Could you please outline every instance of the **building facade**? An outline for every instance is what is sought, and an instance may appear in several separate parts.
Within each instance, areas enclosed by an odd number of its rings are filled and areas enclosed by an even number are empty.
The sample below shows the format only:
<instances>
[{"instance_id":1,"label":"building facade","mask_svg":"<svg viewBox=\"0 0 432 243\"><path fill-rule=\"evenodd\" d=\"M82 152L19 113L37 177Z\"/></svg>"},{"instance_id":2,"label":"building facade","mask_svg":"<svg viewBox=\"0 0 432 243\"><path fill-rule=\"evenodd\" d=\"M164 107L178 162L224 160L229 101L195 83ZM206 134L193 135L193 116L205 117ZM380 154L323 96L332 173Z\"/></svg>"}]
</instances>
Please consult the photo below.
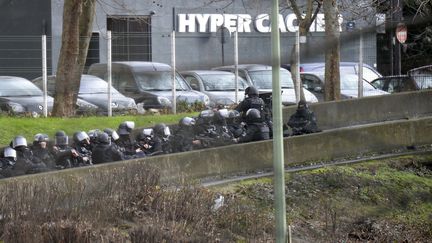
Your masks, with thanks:
<instances>
[{"instance_id":1,"label":"building facade","mask_svg":"<svg viewBox=\"0 0 432 243\"><path fill-rule=\"evenodd\" d=\"M87 61L87 66L94 62L107 62L107 30L111 31L112 61L128 60L151 61L171 64L173 57L173 46L175 46L175 56L176 68L180 70L195 69L207 69L217 66L233 64L235 51L234 34L238 30L238 55L239 63L250 63L271 64L271 50L269 13L271 13L271 1L245 0L241 1L159 0L140 1L132 0L109 0L98 2L91 41ZM34 78L41 75L40 34L48 35L48 66L49 74L55 74L61 46L63 7L63 0L40 1L10 0L1 2L0 14L7 20L0 23L0 41L0 50L9 49L20 50L13 52L8 51L7 55L16 58L17 62L12 64L11 59L4 58L0 59L1 75L13 75ZM317 20L311 27L311 32L306 38L306 42L301 45L301 62L324 62L325 41L324 24L324 14L319 14ZM341 61L359 61L359 34L352 28L349 13L341 13ZM297 28L295 15L288 9L281 8L279 19L281 35L281 63L289 63ZM376 66L376 33L363 34L363 61L369 65ZM27 37L35 40L31 49L35 49L34 53L25 52L30 42L20 43L16 41L7 42L8 38L24 39ZM357 24L357 30L361 24Z\"/></svg>"}]
</instances>

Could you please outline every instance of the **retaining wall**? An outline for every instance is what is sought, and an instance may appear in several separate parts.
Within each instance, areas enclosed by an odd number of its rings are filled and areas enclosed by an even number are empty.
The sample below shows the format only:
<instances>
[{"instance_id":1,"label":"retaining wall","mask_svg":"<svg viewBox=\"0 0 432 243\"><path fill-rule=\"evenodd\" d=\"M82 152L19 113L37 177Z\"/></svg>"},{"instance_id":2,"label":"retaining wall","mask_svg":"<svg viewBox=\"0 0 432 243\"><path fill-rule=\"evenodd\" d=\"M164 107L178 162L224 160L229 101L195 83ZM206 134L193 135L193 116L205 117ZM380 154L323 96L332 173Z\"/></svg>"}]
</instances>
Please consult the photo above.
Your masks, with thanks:
<instances>
[{"instance_id":1,"label":"retaining wall","mask_svg":"<svg viewBox=\"0 0 432 243\"><path fill-rule=\"evenodd\" d=\"M160 169L162 182L174 181L182 178L195 179L210 176L217 176L242 172L272 169L272 140L244 144L240 144L187 152L145 158L93 166L34 175L23 176L22 178L43 177L75 177L79 178L94 177L101 173L106 174L111 170L124 170L129 167L144 166L152 165ZM284 143L285 152L284 156L286 164L328 160L334 158L350 156L371 152L384 152L407 146L432 144L432 117L397 121L331 130L313 134L285 138ZM21 178L14 178L14 183L19 182ZM0 180L0 184L9 180L9 179Z\"/></svg>"},{"instance_id":2,"label":"retaining wall","mask_svg":"<svg viewBox=\"0 0 432 243\"><path fill-rule=\"evenodd\" d=\"M321 129L331 129L355 125L372 123L384 121L388 121L421 117L428 116L432 116L432 90L426 90L422 91L398 93L389 95L366 97L359 99L353 99L311 104L310 107L317 117L318 125ZM283 113L283 119L286 124L290 116L296 111L296 106L284 108Z\"/></svg>"}]
</instances>

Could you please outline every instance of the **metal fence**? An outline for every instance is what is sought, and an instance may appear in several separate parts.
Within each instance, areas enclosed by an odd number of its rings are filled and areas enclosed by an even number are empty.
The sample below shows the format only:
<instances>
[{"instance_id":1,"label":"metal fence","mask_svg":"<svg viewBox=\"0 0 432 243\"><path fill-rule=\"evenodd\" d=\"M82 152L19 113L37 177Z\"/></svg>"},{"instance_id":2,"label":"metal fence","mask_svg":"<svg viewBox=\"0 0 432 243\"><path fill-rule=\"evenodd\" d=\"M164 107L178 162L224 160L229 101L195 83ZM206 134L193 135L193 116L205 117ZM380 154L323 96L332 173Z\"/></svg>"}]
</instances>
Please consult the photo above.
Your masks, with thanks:
<instances>
[{"instance_id":1,"label":"metal fence","mask_svg":"<svg viewBox=\"0 0 432 243\"><path fill-rule=\"evenodd\" d=\"M109 39L107 32L93 33L89 48L85 71L93 63L112 61L150 61L166 63L174 66L177 70L208 69L218 66L231 65L237 63L263 64L272 65L270 33L238 33L237 45L233 34L223 29L215 33L195 33L155 32L141 34L133 33L129 35L123 35L113 34ZM61 36L46 36L46 47L44 47L43 36L0 36L0 75L19 76L31 80L40 76L55 74L57 66L57 62L61 46ZM376 68L377 58L376 33L341 32L340 53L341 62L364 63ZM328 47L324 44L325 32L309 34L305 43L300 43L300 63L317 62L325 63L325 51ZM296 33L286 32L280 34L281 52L281 64L290 64L291 54L294 49L296 41ZM356 72L360 81L365 74L358 67ZM361 97L361 84L358 93ZM109 97L107 97L108 104L110 104Z\"/></svg>"}]
</instances>

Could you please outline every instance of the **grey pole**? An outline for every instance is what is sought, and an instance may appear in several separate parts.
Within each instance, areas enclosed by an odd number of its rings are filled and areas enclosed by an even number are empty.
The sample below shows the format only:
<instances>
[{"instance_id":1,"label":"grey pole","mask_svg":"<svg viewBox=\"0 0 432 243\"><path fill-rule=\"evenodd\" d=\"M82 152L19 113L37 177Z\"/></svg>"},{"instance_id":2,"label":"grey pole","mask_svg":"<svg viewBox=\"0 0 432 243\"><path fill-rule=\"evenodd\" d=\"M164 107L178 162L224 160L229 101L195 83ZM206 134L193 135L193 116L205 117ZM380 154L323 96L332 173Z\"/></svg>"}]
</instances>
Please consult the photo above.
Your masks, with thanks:
<instances>
[{"instance_id":1,"label":"grey pole","mask_svg":"<svg viewBox=\"0 0 432 243\"><path fill-rule=\"evenodd\" d=\"M43 113L44 117L47 117L48 115L47 93L47 52L46 35L42 35L42 70L43 90Z\"/></svg>"},{"instance_id":2,"label":"grey pole","mask_svg":"<svg viewBox=\"0 0 432 243\"><path fill-rule=\"evenodd\" d=\"M173 114L176 114L176 68L175 57L176 53L175 46L175 30L173 30L172 33L172 42L171 40L172 47L171 45L172 53L171 59L172 65L172 110Z\"/></svg>"},{"instance_id":3,"label":"grey pole","mask_svg":"<svg viewBox=\"0 0 432 243\"><path fill-rule=\"evenodd\" d=\"M111 117L112 115L112 96L111 92L112 80L112 42L111 31L107 31L107 64L108 82L108 86L107 90L108 98L108 117Z\"/></svg>"},{"instance_id":4,"label":"grey pole","mask_svg":"<svg viewBox=\"0 0 432 243\"><path fill-rule=\"evenodd\" d=\"M364 97L363 96L363 35L362 30L360 30L359 53L358 78L358 98Z\"/></svg>"},{"instance_id":5,"label":"grey pole","mask_svg":"<svg viewBox=\"0 0 432 243\"><path fill-rule=\"evenodd\" d=\"M236 30L234 34L234 52L235 58L234 56L235 68L235 103L237 104L239 103L238 92L238 31Z\"/></svg>"},{"instance_id":6,"label":"grey pole","mask_svg":"<svg viewBox=\"0 0 432 243\"><path fill-rule=\"evenodd\" d=\"M275 208L276 230L276 243L286 243L287 236L286 219L285 192L284 165L284 155L282 129L282 106L281 97L280 74L280 35L278 25L278 19L279 9L278 0L273 0L271 23L272 60L272 92L273 132L273 156L274 176Z\"/></svg>"},{"instance_id":7,"label":"grey pole","mask_svg":"<svg viewBox=\"0 0 432 243\"><path fill-rule=\"evenodd\" d=\"M296 81L295 79L296 84L296 88L295 92L296 98L296 103L298 104L300 100L301 94L301 88L303 88L299 86L301 85L300 78L300 29L298 29L298 30L296 33L296 43L295 50L297 66Z\"/></svg>"}]
</instances>

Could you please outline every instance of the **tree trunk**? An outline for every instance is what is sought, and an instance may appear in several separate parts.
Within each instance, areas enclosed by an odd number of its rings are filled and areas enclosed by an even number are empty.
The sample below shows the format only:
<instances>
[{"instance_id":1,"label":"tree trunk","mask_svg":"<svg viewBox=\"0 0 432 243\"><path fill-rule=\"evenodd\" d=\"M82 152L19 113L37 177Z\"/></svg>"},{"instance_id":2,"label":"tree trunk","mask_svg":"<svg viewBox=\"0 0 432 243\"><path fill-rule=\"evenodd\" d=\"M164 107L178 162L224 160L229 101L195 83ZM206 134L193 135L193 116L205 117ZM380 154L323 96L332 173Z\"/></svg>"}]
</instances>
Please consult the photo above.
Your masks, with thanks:
<instances>
[{"instance_id":1,"label":"tree trunk","mask_svg":"<svg viewBox=\"0 0 432 243\"><path fill-rule=\"evenodd\" d=\"M289 4L290 4L293 11L296 15L299 25L299 32L300 36L306 36L309 31L311 25L315 19L321 7L321 1L317 1L318 4L314 12L313 10L313 0L307 0L306 8L306 14L303 16L295 0L288 0ZM297 90L297 84L296 80L298 69L298 65L296 61L296 57L295 46L293 46L291 51L290 66L291 73L294 84L294 89ZM300 100L305 101L305 97L302 82L300 79Z\"/></svg>"},{"instance_id":2,"label":"tree trunk","mask_svg":"<svg viewBox=\"0 0 432 243\"><path fill-rule=\"evenodd\" d=\"M68 117L75 115L75 110L81 75L83 71L89 45L95 9L95 0L65 0L64 4L63 19L62 45L61 47L56 76L56 82L53 112L53 116Z\"/></svg>"},{"instance_id":3,"label":"tree trunk","mask_svg":"<svg viewBox=\"0 0 432 243\"><path fill-rule=\"evenodd\" d=\"M325 68L325 77L324 98L326 101L335 100L340 100L340 70L339 66L340 58L340 37L338 17L339 15L336 0L323 0L323 6L325 17L326 48L325 55L325 59L326 63Z\"/></svg>"}]
</instances>

